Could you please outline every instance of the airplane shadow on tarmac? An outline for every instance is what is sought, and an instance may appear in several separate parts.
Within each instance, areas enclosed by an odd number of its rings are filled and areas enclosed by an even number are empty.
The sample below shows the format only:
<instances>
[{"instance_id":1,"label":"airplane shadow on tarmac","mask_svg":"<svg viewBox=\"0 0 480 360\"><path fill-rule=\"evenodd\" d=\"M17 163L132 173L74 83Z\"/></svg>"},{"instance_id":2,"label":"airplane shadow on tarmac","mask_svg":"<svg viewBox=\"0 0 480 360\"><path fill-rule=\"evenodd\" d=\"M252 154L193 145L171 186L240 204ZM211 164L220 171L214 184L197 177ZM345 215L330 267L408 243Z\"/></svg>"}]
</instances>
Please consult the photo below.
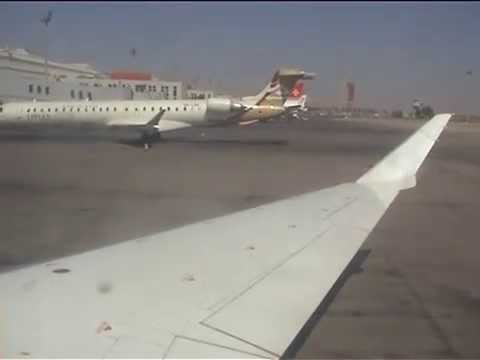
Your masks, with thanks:
<instances>
[{"instance_id":1,"label":"airplane shadow on tarmac","mask_svg":"<svg viewBox=\"0 0 480 360\"><path fill-rule=\"evenodd\" d=\"M166 143L180 143L203 144L221 144L255 145L255 146L260 145L271 145L284 146L288 145L288 140L278 139L247 140L239 139L197 139L175 138L171 138L160 141Z\"/></svg>"},{"instance_id":2,"label":"airplane shadow on tarmac","mask_svg":"<svg viewBox=\"0 0 480 360\"><path fill-rule=\"evenodd\" d=\"M64 135L16 134L0 134L0 142L19 142L42 143L60 143L83 144L110 143L115 143L135 147L143 148L144 144L142 140L120 139L113 139L104 136L86 135ZM257 146L262 145L273 146L287 146L289 141L281 139L217 139L196 139L181 137L171 137L149 142L154 147L164 144L203 144L207 145L211 144L226 145L252 145Z\"/></svg>"}]
</instances>

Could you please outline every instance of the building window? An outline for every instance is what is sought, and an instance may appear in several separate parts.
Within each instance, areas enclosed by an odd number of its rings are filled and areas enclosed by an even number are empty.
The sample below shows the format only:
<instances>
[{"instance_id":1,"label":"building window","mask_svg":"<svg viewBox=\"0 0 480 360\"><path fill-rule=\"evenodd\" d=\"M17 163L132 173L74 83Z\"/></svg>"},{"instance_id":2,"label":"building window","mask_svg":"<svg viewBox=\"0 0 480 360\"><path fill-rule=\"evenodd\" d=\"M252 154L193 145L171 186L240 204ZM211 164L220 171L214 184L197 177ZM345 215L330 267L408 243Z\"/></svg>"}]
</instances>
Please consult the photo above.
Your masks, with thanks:
<instances>
[{"instance_id":1,"label":"building window","mask_svg":"<svg viewBox=\"0 0 480 360\"><path fill-rule=\"evenodd\" d=\"M115 108L114 106L113 111L116 112L117 110L116 106Z\"/></svg>"},{"instance_id":2,"label":"building window","mask_svg":"<svg viewBox=\"0 0 480 360\"><path fill-rule=\"evenodd\" d=\"M138 108L135 108L135 111L138 111Z\"/></svg>"},{"instance_id":3,"label":"building window","mask_svg":"<svg viewBox=\"0 0 480 360\"><path fill-rule=\"evenodd\" d=\"M152 107L151 110L153 113L155 111L154 107Z\"/></svg>"},{"instance_id":4,"label":"building window","mask_svg":"<svg viewBox=\"0 0 480 360\"><path fill-rule=\"evenodd\" d=\"M52 109L48 108L48 112L51 112L51 110Z\"/></svg>"},{"instance_id":5,"label":"building window","mask_svg":"<svg viewBox=\"0 0 480 360\"><path fill-rule=\"evenodd\" d=\"M85 106L84 111L87 112L88 110L87 106L86 108Z\"/></svg>"},{"instance_id":6,"label":"building window","mask_svg":"<svg viewBox=\"0 0 480 360\"><path fill-rule=\"evenodd\" d=\"M71 90L70 93L71 98L74 99L75 99L75 94L74 90Z\"/></svg>"},{"instance_id":7,"label":"building window","mask_svg":"<svg viewBox=\"0 0 480 360\"><path fill-rule=\"evenodd\" d=\"M43 112L44 109L42 108L41 107L40 112Z\"/></svg>"},{"instance_id":8,"label":"building window","mask_svg":"<svg viewBox=\"0 0 480 360\"><path fill-rule=\"evenodd\" d=\"M45 89L45 94L48 95L50 94L50 90L48 85Z\"/></svg>"},{"instance_id":9,"label":"building window","mask_svg":"<svg viewBox=\"0 0 480 360\"><path fill-rule=\"evenodd\" d=\"M128 107L125 107L125 112L128 112Z\"/></svg>"},{"instance_id":10,"label":"building window","mask_svg":"<svg viewBox=\"0 0 480 360\"><path fill-rule=\"evenodd\" d=\"M135 91L138 92L145 92L146 86L147 85L136 85L135 87Z\"/></svg>"},{"instance_id":11,"label":"building window","mask_svg":"<svg viewBox=\"0 0 480 360\"><path fill-rule=\"evenodd\" d=\"M28 108L27 110L28 114L30 112L30 108ZM2 109L0 106L0 110ZM2 111L0 111L0 112L1 112Z\"/></svg>"},{"instance_id":12,"label":"building window","mask_svg":"<svg viewBox=\"0 0 480 360\"><path fill-rule=\"evenodd\" d=\"M90 101L92 100L92 96L91 92L88 92L87 96Z\"/></svg>"},{"instance_id":13,"label":"building window","mask_svg":"<svg viewBox=\"0 0 480 360\"><path fill-rule=\"evenodd\" d=\"M167 107L167 110L170 111L170 107Z\"/></svg>"},{"instance_id":14,"label":"building window","mask_svg":"<svg viewBox=\"0 0 480 360\"><path fill-rule=\"evenodd\" d=\"M178 107L176 107L175 110L176 111L178 112Z\"/></svg>"},{"instance_id":15,"label":"building window","mask_svg":"<svg viewBox=\"0 0 480 360\"><path fill-rule=\"evenodd\" d=\"M153 92L156 92L157 90L155 84L153 87Z\"/></svg>"},{"instance_id":16,"label":"building window","mask_svg":"<svg viewBox=\"0 0 480 360\"><path fill-rule=\"evenodd\" d=\"M79 108L77 108L77 112L80 112L81 109Z\"/></svg>"},{"instance_id":17,"label":"building window","mask_svg":"<svg viewBox=\"0 0 480 360\"><path fill-rule=\"evenodd\" d=\"M41 94L42 92L41 86L39 84L37 87L37 94Z\"/></svg>"},{"instance_id":18,"label":"building window","mask_svg":"<svg viewBox=\"0 0 480 360\"><path fill-rule=\"evenodd\" d=\"M93 107L92 108L92 112L95 112L95 109L97 108Z\"/></svg>"},{"instance_id":19,"label":"building window","mask_svg":"<svg viewBox=\"0 0 480 360\"><path fill-rule=\"evenodd\" d=\"M65 112L66 110L65 106L63 109L62 107L62 112Z\"/></svg>"},{"instance_id":20,"label":"building window","mask_svg":"<svg viewBox=\"0 0 480 360\"><path fill-rule=\"evenodd\" d=\"M79 99L82 100L83 98L83 93L80 89L79 94Z\"/></svg>"},{"instance_id":21,"label":"building window","mask_svg":"<svg viewBox=\"0 0 480 360\"><path fill-rule=\"evenodd\" d=\"M109 107L106 107L106 111L108 112L109 111Z\"/></svg>"},{"instance_id":22,"label":"building window","mask_svg":"<svg viewBox=\"0 0 480 360\"><path fill-rule=\"evenodd\" d=\"M36 112L36 108L35 109L34 107L33 112Z\"/></svg>"},{"instance_id":23,"label":"building window","mask_svg":"<svg viewBox=\"0 0 480 360\"><path fill-rule=\"evenodd\" d=\"M99 112L102 112L103 108L102 110L102 107L99 107Z\"/></svg>"},{"instance_id":24,"label":"building window","mask_svg":"<svg viewBox=\"0 0 480 360\"><path fill-rule=\"evenodd\" d=\"M58 112L58 108L55 108L55 112Z\"/></svg>"},{"instance_id":25,"label":"building window","mask_svg":"<svg viewBox=\"0 0 480 360\"><path fill-rule=\"evenodd\" d=\"M143 111L146 111L146 107L145 108L144 106Z\"/></svg>"},{"instance_id":26,"label":"building window","mask_svg":"<svg viewBox=\"0 0 480 360\"><path fill-rule=\"evenodd\" d=\"M28 89L29 93L33 93L34 88L33 84L29 84Z\"/></svg>"}]
</instances>

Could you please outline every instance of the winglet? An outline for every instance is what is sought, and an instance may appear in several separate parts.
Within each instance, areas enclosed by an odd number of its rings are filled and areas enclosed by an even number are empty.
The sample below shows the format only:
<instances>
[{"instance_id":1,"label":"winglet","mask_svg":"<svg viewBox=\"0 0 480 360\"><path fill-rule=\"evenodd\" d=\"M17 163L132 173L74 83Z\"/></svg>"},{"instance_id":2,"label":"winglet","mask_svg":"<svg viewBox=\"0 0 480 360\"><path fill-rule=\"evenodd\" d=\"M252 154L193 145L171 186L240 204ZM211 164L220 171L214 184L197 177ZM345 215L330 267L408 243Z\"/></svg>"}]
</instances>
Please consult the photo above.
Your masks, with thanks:
<instances>
[{"instance_id":1,"label":"winglet","mask_svg":"<svg viewBox=\"0 0 480 360\"><path fill-rule=\"evenodd\" d=\"M397 184L399 190L415 186L416 181L415 178L416 173L446 125L452 116L452 114L440 114L435 116L425 124L406 140L361 177L356 182L367 185L382 184L388 183L391 184Z\"/></svg>"}]
</instances>

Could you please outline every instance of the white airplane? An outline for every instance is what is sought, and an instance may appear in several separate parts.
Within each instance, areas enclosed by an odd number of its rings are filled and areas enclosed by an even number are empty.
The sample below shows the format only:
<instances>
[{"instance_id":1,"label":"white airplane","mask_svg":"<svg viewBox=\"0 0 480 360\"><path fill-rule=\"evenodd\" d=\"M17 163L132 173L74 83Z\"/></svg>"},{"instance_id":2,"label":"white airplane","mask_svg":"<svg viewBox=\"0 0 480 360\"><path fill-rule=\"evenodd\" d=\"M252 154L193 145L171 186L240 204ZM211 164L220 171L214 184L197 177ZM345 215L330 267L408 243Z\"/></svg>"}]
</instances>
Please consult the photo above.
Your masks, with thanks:
<instances>
[{"instance_id":1,"label":"white airplane","mask_svg":"<svg viewBox=\"0 0 480 360\"><path fill-rule=\"evenodd\" d=\"M304 86L303 82L298 81L292 89L283 106L286 110L281 114L290 114L296 118L300 118L299 111L307 111L306 104L307 95L304 92ZM251 125L258 122L267 122L273 118L265 118L263 119L257 119L239 122L239 126L244 126Z\"/></svg>"},{"instance_id":2,"label":"white airplane","mask_svg":"<svg viewBox=\"0 0 480 360\"><path fill-rule=\"evenodd\" d=\"M434 117L356 181L313 192L224 216L95 250L0 274L0 357L13 358L126 358L247 358L278 358L284 353L347 266L401 190L415 186L417 171L449 120L451 114L441 114Z\"/></svg>"},{"instance_id":3,"label":"white airplane","mask_svg":"<svg viewBox=\"0 0 480 360\"><path fill-rule=\"evenodd\" d=\"M255 103L244 101L237 101L226 98L212 98L205 100L185 100L109 101L55 102L40 102L8 103L0 106L0 126L13 126L17 128L33 128L49 126L79 126L83 127L92 126L113 129L125 129L132 130L140 136L146 148L162 132L194 126L201 126L222 125L257 119L269 118L280 114L286 110L283 106L293 86L297 80L308 77L312 75L296 69L281 69L276 72L274 77L256 97Z\"/></svg>"}]
</instances>

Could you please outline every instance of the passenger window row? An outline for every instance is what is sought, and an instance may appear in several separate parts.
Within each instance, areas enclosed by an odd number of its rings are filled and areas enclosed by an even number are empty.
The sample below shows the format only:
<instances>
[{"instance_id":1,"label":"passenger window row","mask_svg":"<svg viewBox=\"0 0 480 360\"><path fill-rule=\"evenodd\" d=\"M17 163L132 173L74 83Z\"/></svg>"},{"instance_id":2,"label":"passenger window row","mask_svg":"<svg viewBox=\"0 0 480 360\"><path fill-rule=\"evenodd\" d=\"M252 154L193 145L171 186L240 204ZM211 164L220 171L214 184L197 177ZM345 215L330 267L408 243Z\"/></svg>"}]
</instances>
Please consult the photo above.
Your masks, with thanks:
<instances>
[{"instance_id":1,"label":"passenger window row","mask_svg":"<svg viewBox=\"0 0 480 360\"><path fill-rule=\"evenodd\" d=\"M111 107L113 108L108 107L96 106L76 106L77 112L80 112L83 107L84 112L96 112L98 107L98 112L104 112L102 111L109 112L111 109L113 112L117 112L117 107ZM138 112L143 110L143 112L149 111L153 112L157 109L153 106L148 108L148 110L146 106L142 109L137 107L132 108L132 111ZM39 108L39 112L49 112L47 113L55 112L55 113L59 112L59 108L55 107L56 108L45 108L41 107L43 108ZM169 106L165 107L160 106L157 111L173 111L173 108ZM68 110L65 106L61 108L61 112L69 112L67 111L73 112L74 106L70 106ZM33 112L37 112L37 108L27 108L26 111L28 113ZM200 110L199 105L190 106L191 110ZM183 107L183 111L187 111L189 106L185 105ZM125 106L124 111L128 112L130 108ZM175 111L177 112L179 111L179 107L174 107Z\"/></svg>"}]
</instances>

